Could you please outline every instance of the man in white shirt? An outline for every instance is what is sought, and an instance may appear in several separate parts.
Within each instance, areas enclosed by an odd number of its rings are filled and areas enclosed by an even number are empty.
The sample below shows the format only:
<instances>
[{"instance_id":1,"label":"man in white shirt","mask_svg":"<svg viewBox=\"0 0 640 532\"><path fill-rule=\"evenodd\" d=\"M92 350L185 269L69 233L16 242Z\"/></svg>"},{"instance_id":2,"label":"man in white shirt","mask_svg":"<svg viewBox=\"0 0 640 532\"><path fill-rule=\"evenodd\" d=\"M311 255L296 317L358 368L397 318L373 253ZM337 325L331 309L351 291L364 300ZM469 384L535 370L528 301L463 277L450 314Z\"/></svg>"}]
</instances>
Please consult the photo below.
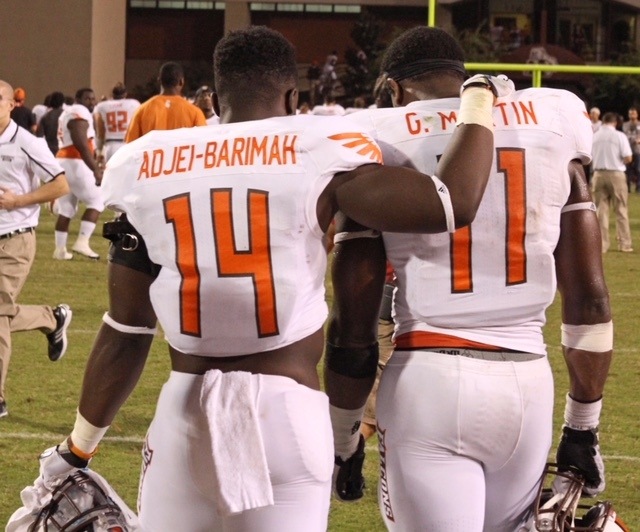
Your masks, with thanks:
<instances>
[{"instance_id":1,"label":"man in white shirt","mask_svg":"<svg viewBox=\"0 0 640 532\"><path fill-rule=\"evenodd\" d=\"M69 189L63 168L59 165L43 139L34 136L16 124L9 116L14 106L13 89L7 82L0 80L0 419L8 414L5 396L5 386L11 354L11 333L38 329L47 335L50 360L57 361L64 355L67 345L66 331L72 316L71 309L63 303L53 308L47 305L21 305L16 302L29 274L36 252L36 239L35 230L38 223L40 204L53 200L67 193Z\"/></svg>"},{"instance_id":2,"label":"man in white shirt","mask_svg":"<svg viewBox=\"0 0 640 532\"><path fill-rule=\"evenodd\" d=\"M609 212L611 208L615 212L616 220L616 238L619 251L628 253L633 251L628 212L628 187L625 171L626 165L630 164L633 158L633 153L626 135L616 129L616 113L608 112L603 117L603 124L593 137L593 171L592 188L599 222L602 241L602 252L606 253L610 248L609 225Z\"/></svg>"}]
</instances>

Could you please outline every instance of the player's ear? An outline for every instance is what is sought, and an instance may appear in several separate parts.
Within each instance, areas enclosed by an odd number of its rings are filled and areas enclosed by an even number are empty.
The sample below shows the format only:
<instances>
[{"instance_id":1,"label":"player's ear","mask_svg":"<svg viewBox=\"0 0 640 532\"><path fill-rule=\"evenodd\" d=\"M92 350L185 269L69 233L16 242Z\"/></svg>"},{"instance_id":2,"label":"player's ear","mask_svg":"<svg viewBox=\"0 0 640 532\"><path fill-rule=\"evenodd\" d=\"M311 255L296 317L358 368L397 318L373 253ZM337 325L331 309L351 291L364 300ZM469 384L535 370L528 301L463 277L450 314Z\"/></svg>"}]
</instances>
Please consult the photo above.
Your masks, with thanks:
<instances>
[{"instance_id":1,"label":"player's ear","mask_svg":"<svg viewBox=\"0 0 640 532\"><path fill-rule=\"evenodd\" d=\"M396 81L391 78L387 78L386 83L387 83L387 87L391 94L391 98L393 107L399 107L403 105L404 93L402 86Z\"/></svg>"},{"instance_id":2,"label":"player's ear","mask_svg":"<svg viewBox=\"0 0 640 532\"><path fill-rule=\"evenodd\" d=\"M220 107L218 97L216 92L212 92L212 101L214 113L219 117L220 117Z\"/></svg>"},{"instance_id":3,"label":"player's ear","mask_svg":"<svg viewBox=\"0 0 640 532\"><path fill-rule=\"evenodd\" d=\"M286 92L285 97L285 108L287 115L295 115L297 111L298 101L299 97L298 88L293 88Z\"/></svg>"}]
</instances>

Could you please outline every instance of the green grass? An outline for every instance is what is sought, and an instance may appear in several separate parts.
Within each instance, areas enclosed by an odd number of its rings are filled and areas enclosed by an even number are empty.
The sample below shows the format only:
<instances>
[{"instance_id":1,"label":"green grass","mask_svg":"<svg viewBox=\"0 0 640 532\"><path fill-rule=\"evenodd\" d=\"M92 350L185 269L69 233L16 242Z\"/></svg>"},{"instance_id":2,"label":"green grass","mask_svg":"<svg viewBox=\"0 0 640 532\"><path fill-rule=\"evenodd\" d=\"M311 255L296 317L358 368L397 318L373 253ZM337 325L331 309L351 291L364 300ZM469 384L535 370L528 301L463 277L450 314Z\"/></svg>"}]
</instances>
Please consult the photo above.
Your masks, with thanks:
<instances>
[{"instance_id":1,"label":"green grass","mask_svg":"<svg viewBox=\"0 0 640 532\"><path fill-rule=\"evenodd\" d=\"M38 473L37 457L42 450L61 441L72 427L84 365L107 304L105 281L106 265L104 258L108 246L98 235L91 244L104 257L97 262L79 257L64 263L52 260L54 216L43 210L38 236L38 256L20 299L21 303L45 304L69 303L75 313L69 332L69 350L62 360L53 364L47 358L45 337L37 332L13 334L13 353L7 386L9 416L0 420L0 528L20 504L19 491L34 480ZM601 444L607 470L607 488L602 497L614 501L615 506L632 530L640 530L640 436L638 416L640 409L640 359L637 346L640 341L638 303L640 295L640 194L630 197L632 229L636 252L631 254L611 252L603 256L613 306L615 329L615 347L614 360L606 390L601 429ZM140 384L113 424L92 466L107 478L123 498L134 508L137 492L140 442L152 417L158 392L168 373L169 365L165 347L161 338L157 338ZM369 445L366 469L368 490L364 500L350 505L333 501L330 518L330 531L373 531L384 530L376 502L377 453L374 439ZM546 337L556 379L557 401L555 416L556 436L561 422L567 379L559 344L559 310L557 300L549 310ZM79 223L73 221L71 243ZM612 224L612 240L615 244L615 232Z\"/></svg>"}]
</instances>

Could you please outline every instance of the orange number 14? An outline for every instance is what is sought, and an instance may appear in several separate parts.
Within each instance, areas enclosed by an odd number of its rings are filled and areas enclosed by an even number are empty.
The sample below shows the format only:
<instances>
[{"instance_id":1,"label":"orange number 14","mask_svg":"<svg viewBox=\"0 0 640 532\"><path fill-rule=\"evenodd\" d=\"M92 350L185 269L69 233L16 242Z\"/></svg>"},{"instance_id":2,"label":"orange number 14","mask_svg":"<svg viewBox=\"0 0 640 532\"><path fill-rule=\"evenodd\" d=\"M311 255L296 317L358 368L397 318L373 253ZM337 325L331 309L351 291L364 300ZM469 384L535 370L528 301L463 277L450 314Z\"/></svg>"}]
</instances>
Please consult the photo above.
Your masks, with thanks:
<instances>
[{"instance_id":1,"label":"orange number 14","mask_svg":"<svg viewBox=\"0 0 640 532\"><path fill-rule=\"evenodd\" d=\"M218 277L250 277L253 283L256 323L259 337L273 336L279 334L276 312L276 303L270 244L268 192L249 189L247 196L248 211L247 216L249 247L245 252L236 249L234 234L231 194L231 189L213 189L211 193L211 211ZM164 199L165 220L173 225L176 242L176 258L178 270L182 278L180 290L180 310L181 330L183 334L200 337L202 328L200 306L200 277L191 205L188 194Z\"/></svg>"}]
</instances>

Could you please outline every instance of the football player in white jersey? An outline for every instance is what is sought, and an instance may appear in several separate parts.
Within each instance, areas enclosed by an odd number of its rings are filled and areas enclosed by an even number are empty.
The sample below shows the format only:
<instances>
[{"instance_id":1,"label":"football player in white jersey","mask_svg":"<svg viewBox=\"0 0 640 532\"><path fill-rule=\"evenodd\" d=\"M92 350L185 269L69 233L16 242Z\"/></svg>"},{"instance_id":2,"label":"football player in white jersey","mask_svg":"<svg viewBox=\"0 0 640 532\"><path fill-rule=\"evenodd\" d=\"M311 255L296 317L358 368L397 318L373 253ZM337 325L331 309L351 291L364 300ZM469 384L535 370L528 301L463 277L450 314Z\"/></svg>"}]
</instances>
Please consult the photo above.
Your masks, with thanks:
<instances>
[{"instance_id":1,"label":"football player in white jersey","mask_svg":"<svg viewBox=\"0 0 640 532\"><path fill-rule=\"evenodd\" d=\"M73 258L73 254L67 251L67 244L70 221L77 213L79 202L83 202L86 208L82 216L78 236L72 248L73 251L92 259L98 259L100 255L91 249L89 241L94 231L100 214L104 209L100 186L103 171L103 167L95 157L95 132L92 113L95 105L95 92L89 88L81 88L76 92L74 104L67 107L60 115L58 133L59 149L55 156L65 170L71 191L56 202L56 210L58 217L55 227L55 247L53 258L57 260L69 260Z\"/></svg>"},{"instance_id":2,"label":"football player in white jersey","mask_svg":"<svg viewBox=\"0 0 640 532\"><path fill-rule=\"evenodd\" d=\"M127 97L127 90L123 83L119 82L112 88L112 99L106 100L98 103L95 107L94 111L96 135L96 147L99 153L104 159L105 162L109 160L114 153L124 144L125 135L131 120L135 112L140 105L139 101L135 99Z\"/></svg>"},{"instance_id":3,"label":"football player in white jersey","mask_svg":"<svg viewBox=\"0 0 640 532\"><path fill-rule=\"evenodd\" d=\"M571 380L557 460L562 470L576 465L587 478L586 488L592 496L605 488L597 433L603 390L612 354L612 327L608 294L602 267L598 224L582 165L590 161L591 129L583 102L566 90L525 89L499 99L493 113L496 145L491 175L476 218L470 226L448 233L425 235L385 232L382 239L356 238L366 229L348 220L338 228L333 267L334 307L328 327L326 386L332 409L338 469L336 490L347 495L360 486L357 455L359 433L355 432L374 374L368 371L366 347L375 341L377 316L387 257L397 274L394 307L396 349L382 374L377 397L377 418L380 456L379 504L388 530L494 532L515 530L533 503L552 440L553 382L542 331L546 311L558 288L562 298L562 345ZM424 173L432 173L451 138L459 104L457 94L464 79L463 50L449 34L436 28L418 27L403 34L389 46L381 63L393 101L407 119L399 128L392 120L395 109L351 115L379 142L387 165L407 161ZM432 139L420 147L414 138Z\"/></svg>"},{"instance_id":4,"label":"football player in white jersey","mask_svg":"<svg viewBox=\"0 0 640 532\"><path fill-rule=\"evenodd\" d=\"M298 89L295 50L282 35L263 26L231 32L217 43L214 54L215 104L221 126L151 132L121 148L108 164L103 185L107 205L126 214L126 219L104 227L113 240L109 269L110 304L87 365L76 421L71 436L40 460L45 483L87 464L119 409L138 381L159 319L169 343L172 371L161 393L144 448L138 507L142 528L156 532L182 530L325 531L327 525L333 464L332 436L327 397L322 393L316 368L323 351L323 326L327 313L324 295L326 260L323 237L338 209L376 229L435 231L470 222L483 191L493 152L491 112L495 89L489 78L481 77L464 89L456 133L437 170L442 181L410 169L381 166L380 147L355 125L341 118L296 115Z\"/></svg>"}]
</instances>

